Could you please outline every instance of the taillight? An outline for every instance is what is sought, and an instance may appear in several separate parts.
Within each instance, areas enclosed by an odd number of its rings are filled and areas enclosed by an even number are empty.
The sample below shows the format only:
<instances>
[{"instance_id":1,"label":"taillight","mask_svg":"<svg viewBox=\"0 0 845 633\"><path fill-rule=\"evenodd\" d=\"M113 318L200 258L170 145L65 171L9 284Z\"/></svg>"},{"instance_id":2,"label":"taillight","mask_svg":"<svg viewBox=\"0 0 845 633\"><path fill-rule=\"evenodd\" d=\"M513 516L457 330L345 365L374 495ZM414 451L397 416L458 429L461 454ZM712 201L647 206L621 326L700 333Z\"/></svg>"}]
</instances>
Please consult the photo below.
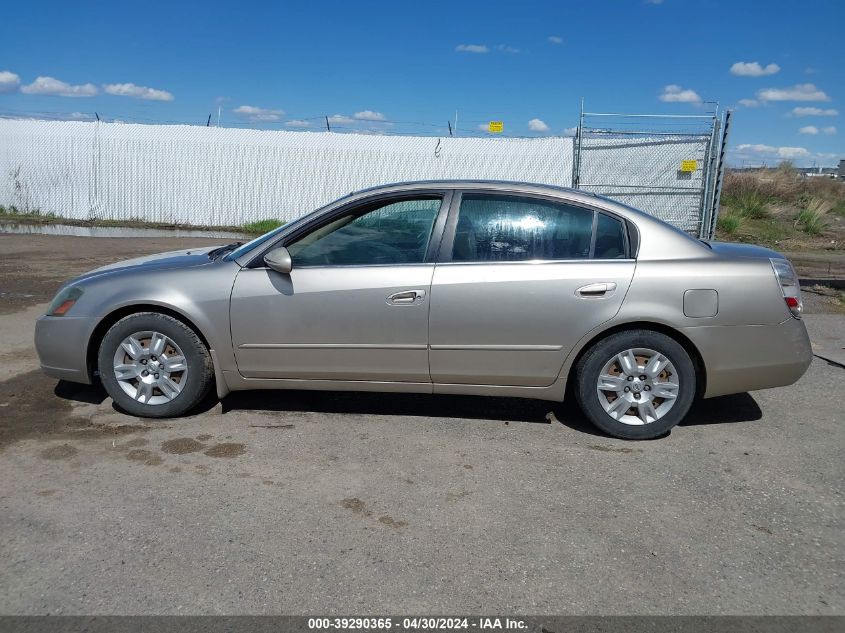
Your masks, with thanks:
<instances>
[{"instance_id":1,"label":"taillight","mask_svg":"<svg viewBox=\"0 0 845 633\"><path fill-rule=\"evenodd\" d=\"M800 319L803 308L803 303L801 297L799 281L794 269L789 261L785 259L771 258L770 260L776 277L779 283L783 297L788 308L793 317Z\"/></svg>"}]
</instances>

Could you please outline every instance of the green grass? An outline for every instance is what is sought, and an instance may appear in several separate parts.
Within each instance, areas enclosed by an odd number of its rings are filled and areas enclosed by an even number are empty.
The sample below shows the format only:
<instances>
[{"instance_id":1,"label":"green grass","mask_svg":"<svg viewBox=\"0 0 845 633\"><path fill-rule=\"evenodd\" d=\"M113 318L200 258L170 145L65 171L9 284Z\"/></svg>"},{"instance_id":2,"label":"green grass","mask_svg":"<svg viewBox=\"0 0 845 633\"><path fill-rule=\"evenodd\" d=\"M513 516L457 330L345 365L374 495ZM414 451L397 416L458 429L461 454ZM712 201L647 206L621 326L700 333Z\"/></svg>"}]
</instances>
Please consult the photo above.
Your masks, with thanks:
<instances>
[{"instance_id":1,"label":"green grass","mask_svg":"<svg viewBox=\"0 0 845 633\"><path fill-rule=\"evenodd\" d=\"M840 200L832 207L830 212L836 215L841 217L845 217L845 200Z\"/></svg>"},{"instance_id":2,"label":"green grass","mask_svg":"<svg viewBox=\"0 0 845 633\"><path fill-rule=\"evenodd\" d=\"M722 232L728 235L733 236L737 234L743 223L743 217L735 213L731 212L729 213L721 214L717 220L717 228Z\"/></svg>"},{"instance_id":3,"label":"green grass","mask_svg":"<svg viewBox=\"0 0 845 633\"><path fill-rule=\"evenodd\" d=\"M758 191L750 190L741 192L737 195L727 196L723 202L741 216L750 219L760 219L769 217L769 199Z\"/></svg>"},{"instance_id":4,"label":"green grass","mask_svg":"<svg viewBox=\"0 0 845 633\"><path fill-rule=\"evenodd\" d=\"M274 219L266 219L248 223L242 225L241 230L247 233L258 234L262 234L282 226L285 222Z\"/></svg>"},{"instance_id":5,"label":"green grass","mask_svg":"<svg viewBox=\"0 0 845 633\"><path fill-rule=\"evenodd\" d=\"M826 215L831 211L833 205L823 199L817 198L811 198L799 212L794 225L808 235L813 236L821 235L829 225Z\"/></svg>"},{"instance_id":6,"label":"green grass","mask_svg":"<svg viewBox=\"0 0 845 633\"><path fill-rule=\"evenodd\" d=\"M0 205L0 218L5 218L19 220L44 221L50 221L58 219L56 214L48 212L44 213L37 209L25 211L19 209L14 205L7 207Z\"/></svg>"}]
</instances>

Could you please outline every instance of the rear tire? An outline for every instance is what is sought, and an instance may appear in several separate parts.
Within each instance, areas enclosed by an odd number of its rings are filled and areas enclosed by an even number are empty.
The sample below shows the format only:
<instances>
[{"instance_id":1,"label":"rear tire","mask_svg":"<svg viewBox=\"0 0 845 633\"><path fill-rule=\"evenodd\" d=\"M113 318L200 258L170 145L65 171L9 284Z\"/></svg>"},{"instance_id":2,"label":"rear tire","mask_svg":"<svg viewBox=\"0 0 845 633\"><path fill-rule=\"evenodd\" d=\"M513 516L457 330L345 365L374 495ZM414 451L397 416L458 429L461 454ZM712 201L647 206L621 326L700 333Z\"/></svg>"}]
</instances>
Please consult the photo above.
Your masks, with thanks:
<instances>
[{"instance_id":1,"label":"rear tire","mask_svg":"<svg viewBox=\"0 0 845 633\"><path fill-rule=\"evenodd\" d=\"M595 426L611 436L624 439L650 439L664 435L687 415L696 393L696 371L689 354L676 340L664 334L649 330L630 330L613 334L595 343L581 358L576 367L575 393L582 411Z\"/></svg>"},{"instance_id":2,"label":"rear tire","mask_svg":"<svg viewBox=\"0 0 845 633\"><path fill-rule=\"evenodd\" d=\"M172 316L153 312L143 312L130 315L116 322L107 332L101 342L98 354L98 366L102 384L117 406L130 414L141 417L161 418L182 416L196 406L210 392L214 377L212 360L204 344L193 330Z\"/></svg>"}]
</instances>

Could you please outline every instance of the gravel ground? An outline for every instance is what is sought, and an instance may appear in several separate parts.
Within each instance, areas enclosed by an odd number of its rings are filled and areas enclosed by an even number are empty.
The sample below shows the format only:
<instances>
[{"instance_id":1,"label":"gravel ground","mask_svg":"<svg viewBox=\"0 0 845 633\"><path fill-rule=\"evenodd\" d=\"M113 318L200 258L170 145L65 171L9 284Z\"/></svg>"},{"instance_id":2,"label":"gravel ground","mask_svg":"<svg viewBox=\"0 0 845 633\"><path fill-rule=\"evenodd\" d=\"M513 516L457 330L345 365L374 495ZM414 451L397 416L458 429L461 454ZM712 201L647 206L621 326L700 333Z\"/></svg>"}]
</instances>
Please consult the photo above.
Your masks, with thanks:
<instances>
[{"instance_id":1,"label":"gravel ground","mask_svg":"<svg viewBox=\"0 0 845 633\"><path fill-rule=\"evenodd\" d=\"M572 407L531 401L465 397L303 392L237 393L187 419L154 422L121 415L98 389L59 383L40 374L31 341L33 322L61 280L105 262L144 253L193 246L210 240L74 238L0 235L0 561L0 614L490 613L569 614L845 614L842 574L845 551L842 511L845 416L838 395L845 389L845 368L816 358L806 376L793 387L714 399L697 404L688 422L660 440L630 444L597 434ZM807 325L815 344L842 348L845 315L815 313L827 304L808 297Z\"/></svg>"}]
</instances>

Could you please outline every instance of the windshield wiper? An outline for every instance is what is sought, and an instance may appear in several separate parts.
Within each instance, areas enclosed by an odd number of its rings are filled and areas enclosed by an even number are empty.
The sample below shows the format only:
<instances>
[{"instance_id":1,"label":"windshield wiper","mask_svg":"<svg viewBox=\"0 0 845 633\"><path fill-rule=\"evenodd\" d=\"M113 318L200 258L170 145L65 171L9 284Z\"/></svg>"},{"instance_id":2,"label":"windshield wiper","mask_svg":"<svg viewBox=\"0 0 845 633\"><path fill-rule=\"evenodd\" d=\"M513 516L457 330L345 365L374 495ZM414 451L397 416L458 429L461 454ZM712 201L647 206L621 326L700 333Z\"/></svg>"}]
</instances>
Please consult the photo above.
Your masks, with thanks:
<instances>
[{"instance_id":1,"label":"windshield wiper","mask_svg":"<svg viewBox=\"0 0 845 633\"><path fill-rule=\"evenodd\" d=\"M232 243L221 246L210 251L208 253L209 258L213 261L230 252L241 246L243 242L238 241Z\"/></svg>"}]
</instances>

